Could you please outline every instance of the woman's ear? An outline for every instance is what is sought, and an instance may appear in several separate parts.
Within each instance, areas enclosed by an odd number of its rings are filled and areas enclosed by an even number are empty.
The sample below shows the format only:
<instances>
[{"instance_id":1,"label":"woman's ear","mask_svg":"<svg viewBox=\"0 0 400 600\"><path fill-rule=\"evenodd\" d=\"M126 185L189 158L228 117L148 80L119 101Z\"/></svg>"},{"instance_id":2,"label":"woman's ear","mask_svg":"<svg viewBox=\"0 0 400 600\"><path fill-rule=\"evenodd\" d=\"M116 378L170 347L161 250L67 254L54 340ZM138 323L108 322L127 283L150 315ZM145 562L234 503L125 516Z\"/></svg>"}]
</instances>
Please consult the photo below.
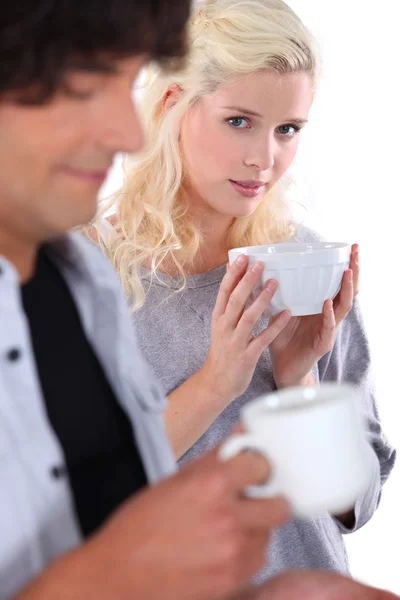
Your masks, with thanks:
<instances>
[{"instance_id":1,"label":"woman's ear","mask_svg":"<svg viewBox=\"0 0 400 600\"><path fill-rule=\"evenodd\" d=\"M168 87L164 94L163 99L162 106L164 112L168 112L177 102L181 96L183 92L182 88L177 84L173 84Z\"/></svg>"}]
</instances>

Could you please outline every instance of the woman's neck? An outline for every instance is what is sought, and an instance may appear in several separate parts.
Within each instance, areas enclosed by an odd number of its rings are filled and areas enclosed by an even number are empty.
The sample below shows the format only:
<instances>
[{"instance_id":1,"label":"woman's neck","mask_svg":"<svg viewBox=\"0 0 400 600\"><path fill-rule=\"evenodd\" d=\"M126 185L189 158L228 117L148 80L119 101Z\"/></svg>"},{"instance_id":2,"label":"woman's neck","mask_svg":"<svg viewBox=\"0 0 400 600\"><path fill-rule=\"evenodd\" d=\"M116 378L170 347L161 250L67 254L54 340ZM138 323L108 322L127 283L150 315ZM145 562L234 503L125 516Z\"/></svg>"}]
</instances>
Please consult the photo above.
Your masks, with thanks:
<instances>
[{"instance_id":1,"label":"woman's neck","mask_svg":"<svg viewBox=\"0 0 400 600\"><path fill-rule=\"evenodd\" d=\"M196 219L202 232L202 241L199 249L194 259L191 269L192 274L196 274L209 271L222 265L228 261L228 233L233 221L232 217L214 214L209 214L197 215Z\"/></svg>"}]
</instances>

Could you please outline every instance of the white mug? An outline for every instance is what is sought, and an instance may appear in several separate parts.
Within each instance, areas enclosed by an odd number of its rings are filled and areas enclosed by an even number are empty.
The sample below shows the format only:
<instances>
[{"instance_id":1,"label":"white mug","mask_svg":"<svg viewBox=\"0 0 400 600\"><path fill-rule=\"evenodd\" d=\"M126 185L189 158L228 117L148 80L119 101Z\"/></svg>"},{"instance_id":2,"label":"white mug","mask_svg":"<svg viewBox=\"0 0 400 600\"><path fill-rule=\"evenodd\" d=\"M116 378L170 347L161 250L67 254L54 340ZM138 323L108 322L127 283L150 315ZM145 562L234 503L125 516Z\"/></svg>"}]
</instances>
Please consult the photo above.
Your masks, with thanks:
<instances>
[{"instance_id":1,"label":"white mug","mask_svg":"<svg viewBox=\"0 0 400 600\"><path fill-rule=\"evenodd\" d=\"M375 455L367 440L366 427L361 411L361 404L356 387L348 385L323 384L314 388L293 388L268 394L246 405L240 413L246 433L231 436L220 449L219 458L226 461L244 450L251 449L265 456L271 466L272 471L269 481L264 485L247 487L246 494L251 497L262 497L282 496L290 503L294 517L311 518L328 513L338 515L350 510L369 485L374 467Z\"/></svg>"}]
</instances>

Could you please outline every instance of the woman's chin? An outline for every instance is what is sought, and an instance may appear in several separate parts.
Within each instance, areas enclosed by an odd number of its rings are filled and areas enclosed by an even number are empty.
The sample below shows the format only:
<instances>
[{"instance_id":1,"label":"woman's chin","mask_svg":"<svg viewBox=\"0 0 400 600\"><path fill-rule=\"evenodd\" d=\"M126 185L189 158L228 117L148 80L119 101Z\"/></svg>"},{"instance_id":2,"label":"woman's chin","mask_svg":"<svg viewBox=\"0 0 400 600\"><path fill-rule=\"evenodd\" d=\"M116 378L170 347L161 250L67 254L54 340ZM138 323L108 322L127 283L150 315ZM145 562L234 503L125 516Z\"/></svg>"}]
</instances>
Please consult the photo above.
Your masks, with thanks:
<instances>
[{"instance_id":1,"label":"woman's chin","mask_svg":"<svg viewBox=\"0 0 400 600\"><path fill-rule=\"evenodd\" d=\"M249 217L254 214L258 205L259 204L255 205L251 206L253 207L243 207L239 210L236 210L235 213L231 213L230 215L234 218L242 218Z\"/></svg>"}]
</instances>

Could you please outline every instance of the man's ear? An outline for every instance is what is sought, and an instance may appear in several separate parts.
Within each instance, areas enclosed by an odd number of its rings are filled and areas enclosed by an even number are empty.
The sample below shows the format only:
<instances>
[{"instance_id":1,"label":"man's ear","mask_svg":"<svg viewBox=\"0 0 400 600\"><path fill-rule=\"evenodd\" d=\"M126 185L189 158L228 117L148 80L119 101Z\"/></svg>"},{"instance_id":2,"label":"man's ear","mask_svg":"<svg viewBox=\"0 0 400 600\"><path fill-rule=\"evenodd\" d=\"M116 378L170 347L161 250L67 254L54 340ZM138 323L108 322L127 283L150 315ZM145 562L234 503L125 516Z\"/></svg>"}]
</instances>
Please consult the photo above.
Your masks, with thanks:
<instances>
[{"instance_id":1,"label":"man's ear","mask_svg":"<svg viewBox=\"0 0 400 600\"><path fill-rule=\"evenodd\" d=\"M168 87L164 94L162 103L163 111L167 112L174 106L181 96L183 92L182 88L177 84L173 84Z\"/></svg>"}]
</instances>

